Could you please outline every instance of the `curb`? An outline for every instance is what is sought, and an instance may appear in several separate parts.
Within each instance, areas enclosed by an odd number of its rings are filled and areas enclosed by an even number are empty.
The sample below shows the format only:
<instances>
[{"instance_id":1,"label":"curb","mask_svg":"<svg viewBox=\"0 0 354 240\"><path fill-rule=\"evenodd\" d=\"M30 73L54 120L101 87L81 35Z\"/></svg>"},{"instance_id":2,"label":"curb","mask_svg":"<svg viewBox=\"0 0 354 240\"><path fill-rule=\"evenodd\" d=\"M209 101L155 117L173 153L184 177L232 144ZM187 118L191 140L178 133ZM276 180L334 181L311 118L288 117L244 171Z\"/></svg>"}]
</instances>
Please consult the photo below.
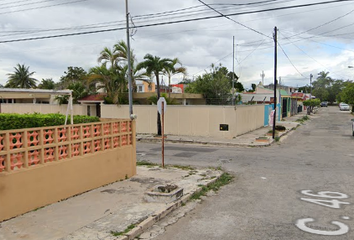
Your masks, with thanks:
<instances>
[{"instance_id":1,"label":"curb","mask_svg":"<svg viewBox=\"0 0 354 240\"><path fill-rule=\"evenodd\" d=\"M191 196L195 193L201 192L202 188L203 187L199 187L198 186L196 190L191 192L184 195L178 200L175 202L169 204L164 208L160 210L157 211L140 223L138 225L123 236L116 238L116 240L132 240L146 231L146 230L165 217L170 213L189 201ZM203 186L208 186L213 183L219 179L221 175L219 175L219 176L213 179L208 183Z\"/></svg>"},{"instance_id":2,"label":"curb","mask_svg":"<svg viewBox=\"0 0 354 240\"><path fill-rule=\"evenodd\" d=\"M272 142L266 144L252 145L254 144L245 143L245 144L226 142L212 142L193 140L182 140L184 139L178 140L174 139L168 139L170 140L165 139L165 142L178 143L196 144L207 145L226 146L231 146L250 147L266 147L270 146ZM136 140L139 142L143 142L150 143L148 142L158 143L162 141L158 139L141 138Z\"/></svg>"}]
</instances>

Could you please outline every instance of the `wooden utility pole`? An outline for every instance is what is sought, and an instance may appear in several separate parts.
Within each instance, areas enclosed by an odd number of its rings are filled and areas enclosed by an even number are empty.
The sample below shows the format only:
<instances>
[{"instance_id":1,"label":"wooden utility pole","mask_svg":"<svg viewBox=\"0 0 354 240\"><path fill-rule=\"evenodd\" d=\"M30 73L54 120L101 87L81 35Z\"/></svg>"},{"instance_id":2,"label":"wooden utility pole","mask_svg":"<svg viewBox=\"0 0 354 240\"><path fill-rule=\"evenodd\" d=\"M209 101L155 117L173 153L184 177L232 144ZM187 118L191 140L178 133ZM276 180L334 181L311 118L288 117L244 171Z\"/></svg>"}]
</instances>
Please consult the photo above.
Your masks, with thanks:
<instances>
[{"instance_id":1,"label":"wooden utility pole","mask_svg":"<svg viewBox=\"0 0 354 240\"><path fill-rule=\"evenodd\" d=\"M274 44L275 42L274 49L274 107L273 124L273 130L272 137L273 139L275 138L275 134L276 116L277 99L276 95L277 89L277 32L278 30L276 26L274 29Z\"/></svg>"}]
</instances>

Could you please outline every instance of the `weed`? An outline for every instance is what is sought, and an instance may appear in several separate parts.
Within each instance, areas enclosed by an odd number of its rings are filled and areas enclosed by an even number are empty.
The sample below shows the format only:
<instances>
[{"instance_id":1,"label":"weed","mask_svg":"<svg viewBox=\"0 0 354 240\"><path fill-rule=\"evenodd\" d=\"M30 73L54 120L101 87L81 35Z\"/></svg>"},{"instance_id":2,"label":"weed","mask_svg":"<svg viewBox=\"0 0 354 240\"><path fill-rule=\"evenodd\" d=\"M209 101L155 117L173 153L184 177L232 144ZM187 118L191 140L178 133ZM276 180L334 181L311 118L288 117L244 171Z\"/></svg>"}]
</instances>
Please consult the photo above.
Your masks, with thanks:
<instances>
[{"instance_id":1,"label":"weed","mask_svg":"<svg viewBox=\"0 0 354 240\"><path fill-rule=\"evenodd\" d=\"M277 143L280 139L280 137L278 136L277 137L276 135L275 140Z\"/></svg>"},{"instance_id":2,"label":"weed","mask_svg":"<svg viewBox=\"0 0 354 240\"><path fill-rule=\"evenodd\" d=\"M137 161L136 164L138 166L160 166L158 164L152 163L148 161L144 160L140 161Z\"/></svg>"},{"instance_id":3,"label":"weed","mask_svg":"<svg viewBox=\"0 0 354 240\"><path fill-rule=\"evenodd\" d=\"M200 191L194 193L190 198L192 200L196 200L201 198L201 196L205 196L206 195L208 191L212 190L216 192L223 186L229 183L230 183L233 178L233 176L227 173L223 173L216 181L206 186L202 186Z\"/></svg>"},{"instance_id":4,"label":"weed","mask_svg":"<svg viewBox=\"0 0 354 240\"><path fill-rule=\"evenodd\" d=\"M131 230L136 227L136 224L132 224L128 226L125 230L121 232L115 231L111 231L110 233L114 236L120 236L127 233Z\"/></svg>"},{"instance_id":5,"label":"weed","mask_svg":"<svg viewBox=\"0 0 354 240\"><path fill-rule=\"evenodd\" d=\"M198 172L194 170L190 171L187 173L190 175L194 175Z\"/></svg>"},{"instance_id":6,"label":"weed","mask_svg":"<svg viewBox=\"0 0 354 240\"><path fill-rule=\"evenodd\" d=\"M170 167L177 168L182 170L186 170L193 171L196 169L190 166L176 165L167 165Z\"/></svg>"},{"instance_id":7,"label":"weed","mask_svg":"<svg viewBox=\"0 0 354 240\"><path fill-rule=\"evenodd\" d=\"M41 207L39 207L33 210L34 212L39 210L45 207L43 206Z\"/></svg>"},{"instance_id":8,"label":"weed","mask_svg":"<svg viewBox=\"0 0 354 240\"><path fill-rule=\"evenodd\" d=\"M310 119L306 114L304 117L303 115L303 117L296 120L296 122L304 123L306 121Z\"/></svg>"},{"instance_id":9,"label":"weed","mask_svg":"<svg viewBox=\"0 0 354 240\"><path fill-rule=\"evenodd\" d=\"M126 173L125 177L126 181L128 179L128 175Z\"/></svg>"}]
</instances>

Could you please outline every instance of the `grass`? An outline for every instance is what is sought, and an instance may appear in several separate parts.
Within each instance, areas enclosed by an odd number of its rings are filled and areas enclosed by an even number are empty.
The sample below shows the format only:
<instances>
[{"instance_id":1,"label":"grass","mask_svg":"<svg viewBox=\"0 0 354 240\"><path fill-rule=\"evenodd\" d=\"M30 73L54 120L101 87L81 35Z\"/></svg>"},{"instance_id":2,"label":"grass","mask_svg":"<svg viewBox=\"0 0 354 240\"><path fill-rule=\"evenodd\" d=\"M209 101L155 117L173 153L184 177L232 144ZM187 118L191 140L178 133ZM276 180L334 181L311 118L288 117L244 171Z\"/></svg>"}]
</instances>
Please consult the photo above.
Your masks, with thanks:
<instances>
[{"instance_id":1,"label":"grass","mask_svg":"<svg viewBox=\"0 0 354 240\"><path fill-rule=\"evenodd\" d=\"M138 166L149 166L147 167L159 166L159 164L152 163L148 161L144 160L140 161L137 161L136 164Z\"/></svg>"},{"instance_id":2,"label":"grass","mask_svg":"<svg viewBox=\"0 0 354 240\"><path fill-rule=\"evenodd\" d=\"M192 171L196 169L190 166L176 165L168 165L168 167L179 168L177 169Z\"/></svg>"},{"instance_id":3,"label":"grass","mask_svg":"<svg viewBox=\"0 0 354 240\"><path fill-rule=\"evenodd\" d=\"M202 186L200 191L198 191L191 195L190 199L192 200L196 200L201 198L201 197L206 195L210 190L212 190L216 192L223 186L228 184L232 181L233 177L233 176L227 173L223 173L215 182L210 184L206 186L204 185Z\"/></svg>"},{"instance_id":4,"label":"grass","mask_svg":"<svg viewBox=\"0 0 354 240\"><path fill-rule=\"evenodd\" d=\"M111 231L110 233L114 236L120 236L127 233L131 230L136 227L136 224L132 224L128 226L125 230L121 232L115 231Z\"/></svg>"},{"instance_id":5,"label":"grass","mask_svg":"<svg viewBox=\"0 0 354 240\"><path fill-rule=\"evenodd\" d=\"M303 115L303 117L296 120L296 122L304 123L306 121L310 119L306 114L304 117Z\"/></svg>"},{"instance_id":6,"label":"grass","mask_svg":"<svg viewBox=\"0 0 354 240\"><path fill-rule=\"evenodd\" d=\"M138 166L142 166L153 167L157 166L161 167L161 165L159 164L154 163L144 160L140 161L137 161L136 164ZM190 166L176 165L164 165L167 167L177 168L182 170L189 171L194 171L195 169L195 168Z\"/></svg>"}]
</instances>

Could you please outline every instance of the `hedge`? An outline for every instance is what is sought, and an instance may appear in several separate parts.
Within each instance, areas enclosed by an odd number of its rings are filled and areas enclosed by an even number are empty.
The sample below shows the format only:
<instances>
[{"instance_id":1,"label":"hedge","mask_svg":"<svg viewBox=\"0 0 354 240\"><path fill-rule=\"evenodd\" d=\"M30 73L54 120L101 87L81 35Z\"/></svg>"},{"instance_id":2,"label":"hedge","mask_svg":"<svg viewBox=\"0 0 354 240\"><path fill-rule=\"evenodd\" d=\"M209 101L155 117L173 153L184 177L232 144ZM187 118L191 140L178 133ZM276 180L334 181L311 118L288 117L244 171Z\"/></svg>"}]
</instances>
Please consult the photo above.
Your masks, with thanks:
<instances>
[{"instance_id":1,"label":"hedge","mask_svg":"<svg viewBox=\"0 0 354 240\"><path fill-rule=\"evenodd\" d=\"M27 128L45 127L49 126L53 126L64 125L66 116L62 114L42 114L38 113L30 114L18 114L0 113L0 130L7 130ZM74 115L74 124L83 123L96 122L100 121L98 117L88 116ZM68 123L70 123L70 114L68 117Z\"/></svg>"}]
</instances>

